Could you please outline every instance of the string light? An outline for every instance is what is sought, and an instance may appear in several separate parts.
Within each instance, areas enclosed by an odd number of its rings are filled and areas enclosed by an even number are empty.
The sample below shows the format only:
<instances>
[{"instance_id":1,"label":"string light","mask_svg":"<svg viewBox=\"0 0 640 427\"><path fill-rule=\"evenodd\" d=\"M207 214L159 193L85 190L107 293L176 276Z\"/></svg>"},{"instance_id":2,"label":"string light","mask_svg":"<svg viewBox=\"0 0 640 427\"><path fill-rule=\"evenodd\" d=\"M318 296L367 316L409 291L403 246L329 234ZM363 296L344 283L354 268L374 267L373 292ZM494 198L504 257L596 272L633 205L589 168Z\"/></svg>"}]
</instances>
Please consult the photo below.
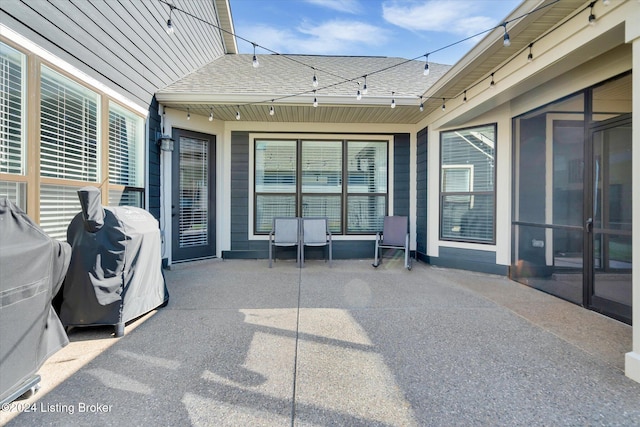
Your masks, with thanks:
<instances>
[{"instance_id":1,"label":"string light","mask_svg":"<svg viewBox=\"0 0 640 427\"><path fill-rule=\"evenodd\" d=\"M466 104L467 100L467 90L465 90L464 93L463 102L462 100L463 104Z\"/></svg>"},{"instance_id":2,"label":"string light","mask_svg":"<svg viewBox=\"0 0 640 427\"><path fill-rule=\"evenodd\" d=\"M275 109L273 105L270 106L269 114L272 116L275 114ZM274 101L275 100L272 100L272 104Z\"/></svg>"},{"instance_id":3,"label":"string light","mask_svg":"<svg viewBox=\"0 0 640 427\"><path fill-rule=\"evenodd\" d=\"M171 20L172 12L175 7L176 6L170 5L169 4L170 10L170 14L168 20L167 19L166 30L167 34L171 35L174 34L175 30Z\"/></svg>"},{"instance_id":4,"label":"string light","mask_svg":"<svg viewBox=\"0 0 640 427\"><path fill-rule=\"evenodd\" d=\"M394 96L395 92L392 92L392 99L390 107L393 109L396 107L396 104Z\"/></svg>"},{"instance_id":5,"label":"string light","mask_svg":"<svg viewBox=\"0 0 640 427\"><path fill-rule=\"evenodd\" d=\"M356 98L357 100L361 100L362 99L362 95L360 89L357 90Z\"/></svg>"},{"instance_id":6,"label":"string light","mask_svg":"<svg viewBox=\"0 0 640 427\"><path fill-rule=\"evenodd\" d=\"M251 43L253 44L253 58L252 62L253 68L258 68L259 66L259 62L256 55L256 45L255 43Z\"/></svg>"},{"instance_id":7,"label":"string light","mask_svg":"<svg viewBox=\"0 0 640 427\"><path fill-rule=\"evenodd\" d=\"M504 31L503 44L505 47L509 47L511 44L510 37L507 31L507 22L503 23Z\"/></svg>"},{"instance_id":8,"label":"string light","mask_svg":"<svg viewBox=\"0 0 640 427\"><path fill-rule=\"evenodd\" d=\"M424 97L420 96L420 103L419 108L420 112L423 112L424 111L424 107L423 98Z\"/></svg>"},{"instance_id":9,"label":"string light","mask_svg":"<svg viewBox=\"0 0 640 427\"><path fill-rule=\"evenodd\" d=\"M445 111L446 107L445 104L445 98L442 98L443 103L442 104L442 108L441 106L442 111Z\"/></svg>"},{"instance_id":10,"label":"string light","mask_svg":"<svg viewBox=\"0 0 640 427\"><path fill-rule=\"evenodd\" d=\"M190 110L191 109L187 108L187 120L190 120L191 118L190 114Z\"/></svg>"},{"instance_id":11,"label":"string light","mask_svg":"<svg viewBox=\"0 0 640 427\"><path fill-rule=\"evenodd\" d=\"M316 93L316 90L312 91L314 92L314 96L313 105L314 108L318 106L318 101L316 95L315 97Z\"/></svg>"},{"instance_id":12,"label":"string light","mask_svg":"<svg viewBox=\"0 0 640 427\"><path fill-rule=\"evenodd\" d=\"M240 115L239 106L237 107L238 109L236 113L236 117L235 115L236 120L240 120L241 116Z\"/></svg>"},{"instance_id":13,"label":"string light","mask_svg":"<svg viewBox=\"0 0 640 427\"><path fill-rule=\"evenodd\" d=\"M213 113L213 107L211 107L209 118L209 121L213 121L214 118Z\"/></svg>"},{"instance_id":14,"label":"string light","mask_svg":"<svg viewBox=\"0 0 640 427\"><path fill-rule=\"evenodd\" d=\"M177 9L181 12L191 17L252 44L254 48L254 58L257 63L257 57L255 54L256 43L245 39L214 24L178 8L164 0L158 0L170 7L170 14L167 23L167 32L172 34L174 30L171 20L173 9ZM474 35L420 56L368 74L379 73L406 63L417 60L423 55L425 59L424 76L429 75L429 55L465 41L482 34L495 29L497 27L493 27ZM518 17L514 18L499 25L504 28L504 37L503 42L505 45L510 44L510 38L506 27L508 23L515 21L558 3L561 0L553 0L548 3ZM316 75L317 69L294 58L283 55L283 57L307 67L312 68L314 71L312 83L314 87L318 87L319 83ZM594 7L597 0L594 0L580 11L590 8L589 25L595 25L596 17L593 12ZM328 87L353 81L356 79L349 79L324 71L343 80L343 82L333 84ZM533 44L536 40L529 45L529 52L527 60L531 62L533 58L532 49ZM364 84L360 95L367 94L367 85L366 83L367 75L364 75ZM490 88L495 88L494 72L491 76ZM314 89L314 108L318 105ZM395 109L395 98L392 98L391 107ZM603 0L603 4L608 7L610 0ZM240 111L238 110L235 118L240 121ZM464 90L464 95L463 104L467 99L466 90ZM282 55L277 52L263 48L275 54ZM287 98L296 95L288 95L278 99ZM189 108L186 117L190 119ZM575 13L571 18L577 17L578 13ZM260 63L252 64L257 67ZM443 97L443 108L445 99ZM392 92L393 97L396 92ZM421 101L421 108L423 104Z\"/></svg>"}]
</instances>

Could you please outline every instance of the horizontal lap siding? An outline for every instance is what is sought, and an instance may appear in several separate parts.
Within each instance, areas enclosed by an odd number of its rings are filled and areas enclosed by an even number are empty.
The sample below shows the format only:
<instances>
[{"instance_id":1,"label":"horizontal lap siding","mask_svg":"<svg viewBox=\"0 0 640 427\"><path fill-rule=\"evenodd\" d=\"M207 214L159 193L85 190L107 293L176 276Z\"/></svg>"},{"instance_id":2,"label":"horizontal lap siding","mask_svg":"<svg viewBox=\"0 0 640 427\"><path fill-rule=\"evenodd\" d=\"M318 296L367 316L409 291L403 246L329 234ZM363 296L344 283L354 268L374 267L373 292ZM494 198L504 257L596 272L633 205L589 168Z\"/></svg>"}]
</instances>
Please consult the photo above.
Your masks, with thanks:
<instances>
[{"instance_id":1,"label":"horizontal lap siding","mask_svg":"<svg viewBox=\"0 0 640 427\"><path fill-rule=\"evenodd\" d=\"M165 29L170 7L157 1L106 1L102 0L62 1L2 0L0 4L0 22L129 99L140 105L149 105L155 92L225 53L220 33L215 27L175 10L172 15L176 30L172 36L167 35ZM176 0L171 2L181 9L211 23L217 22L213 2Z\"/></svg>"},{"instance_id":2,"label":"horizontal lap siding","mask_svg":"<svg viewBox=\"0 0 640 427\"><path fill-rule=\"evenodd\" d=\"M394 204L394 209L392 215L405 216L409 216L410 210L410 138L409 134L399 134L394 136L394 157L393 161L394 165L394 192L393 196Z\"/></svg>"},{"instance_id":3,"label":"horizontal lap siding","mask_svg":"<svg viewBox=\"0 0 640 427\"><path fill-rule=\"evenodd\" d=\"M427 147L427 130L426 128L417 133L417 149L416 168L417 172L416 195L416 250L418 258L426 260L427 252L427 222L428 218L427 205L427 158L428 154Z\"/></svg>"},{"instance_id":4,"label":"horizontal lap siding","mask_svg":"<svg viewBox=\"0 0 640 427\"><path fill-rule=\"evenodd\" d=\"M149 204L146 209L157 219L160 220L160 150L157 144L156 135L161 134L161 119L158 113L158 104L154 97L149 111L148 120L148 127L149 131L148 140L149 151L148 156L148 188Z\"/></svg>"}]
</instances>

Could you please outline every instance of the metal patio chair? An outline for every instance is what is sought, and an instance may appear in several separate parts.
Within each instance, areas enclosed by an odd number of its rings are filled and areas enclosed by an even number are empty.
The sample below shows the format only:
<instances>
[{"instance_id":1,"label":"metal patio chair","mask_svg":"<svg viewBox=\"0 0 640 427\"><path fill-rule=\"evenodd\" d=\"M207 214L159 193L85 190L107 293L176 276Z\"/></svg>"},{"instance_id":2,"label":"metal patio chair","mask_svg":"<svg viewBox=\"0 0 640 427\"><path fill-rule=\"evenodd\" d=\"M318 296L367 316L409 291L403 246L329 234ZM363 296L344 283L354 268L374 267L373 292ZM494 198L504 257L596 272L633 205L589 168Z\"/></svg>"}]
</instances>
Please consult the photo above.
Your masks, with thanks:
<instances>
[{"instance_id":1,"label":"metal patio chair","mask_svg":"<svg viewBox=\"0 0 640 427\"><path fill-rule=\"evenodd\" d=\"M332 261L332 236L328 224L328 218L324 217L304 217L302 220L301 246L300 265L302 268L304 265L304 254L305 246L321 247L323 246L328 249L329 266L331 267ZM326 261L326 253L325 255L325 263Z\"/></svg>"},{"instance_id":2,"label":"metal patio chair","mask_svg":"<svg viewBox=\"0 0 640 427\"><path fill-rule=\"evenodd\" d=\"M300 240L300 219L296 217L275 217L273 220L272 230L269 234L269 268L272 268L272 260L275 259L275 247L288 247L297 246L296 265L299 265L300 261L300 253L301 249Z\"/></svg>"},{"instance_id":3,"label":"metal patio chair","mask_svg":"<svg viewBox=\"0 0 640 427\"><path fill-rule=\"evenodd\" d=\"M408 224L408 217L404 216L384 216L383 232L376 233L374 261L373 267L378 267L382 258L381 253L381 249L385 249L404 250L404 267L411 271L409 239Z\"/></svg>"}]
</instances>

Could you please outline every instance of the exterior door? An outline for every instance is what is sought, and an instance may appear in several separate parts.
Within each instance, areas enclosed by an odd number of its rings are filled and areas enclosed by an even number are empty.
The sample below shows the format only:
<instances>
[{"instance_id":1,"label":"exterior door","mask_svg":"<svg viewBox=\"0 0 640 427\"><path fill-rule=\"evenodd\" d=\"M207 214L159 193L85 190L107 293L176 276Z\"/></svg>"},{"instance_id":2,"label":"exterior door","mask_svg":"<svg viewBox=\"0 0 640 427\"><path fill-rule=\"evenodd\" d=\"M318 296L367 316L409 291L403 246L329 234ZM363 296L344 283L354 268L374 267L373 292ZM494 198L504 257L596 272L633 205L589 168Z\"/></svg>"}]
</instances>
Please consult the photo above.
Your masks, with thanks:
<instances>
[{"instance_id":1,"label":"exterior door","mask_svg":"<svg viewBox=\"0 0 640 427\"><path fill-rule=\"evenodd\" d=\"M172 133L175 144L172 160L172 260L176 262L216 256L215 242L215 136L177 129Z\"/></svg>"},{"instance_id":2,"label":"exterior door","mask_svg":"<svg viewBox=\"0 0 640 427\"><path fill-rule=\"evenodd\" d=\"M586 256L585 263L585 301L590 308L628 323L631 323L632 283L632 151L632 142L631 119L627 117L609 122L604 122L592 129L589 144L591 149L587 151L590 165L589 176L589 192L586 196L585 249Z\"/></svg>"}]
</instances>

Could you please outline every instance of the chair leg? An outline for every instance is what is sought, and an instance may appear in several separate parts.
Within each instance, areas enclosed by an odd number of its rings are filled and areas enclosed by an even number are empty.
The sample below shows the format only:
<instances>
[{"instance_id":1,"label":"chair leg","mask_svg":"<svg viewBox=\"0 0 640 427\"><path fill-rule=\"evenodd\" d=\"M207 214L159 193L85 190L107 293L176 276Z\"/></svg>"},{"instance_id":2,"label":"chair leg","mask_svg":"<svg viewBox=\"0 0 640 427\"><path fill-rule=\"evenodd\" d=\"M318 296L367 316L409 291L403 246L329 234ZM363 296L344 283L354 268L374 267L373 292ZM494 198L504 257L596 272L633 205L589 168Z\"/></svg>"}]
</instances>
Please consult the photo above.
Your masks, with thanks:
<instances>
[{"instance_id":1,"label":"chair leg","mask_svg":"<svg viewBox=\"0 0 640 427\"><path fill-rule=\"evenodd\" d=\"M377 268L379 265L379 242L377 238L376 237L375 246L374 258L374 262L372 265Z\"/></svg>"},{"instance_id":2,"label":"chair leg","mask_svg":"<svg viewBox=\"0 0 640 427\"><path fill-rule=\"evenodd\" d=\"M331 269L332 263L332 243L330 239L328 247L329 253L329 266Z\"/></svg>"},{"instance_id":3,"label":"chair leg","mask_svg":"<svg viewBox=\"0 0 640 427\"><path fill-rule=\"evenodd\" d=\"M302 268L304 267L304 256L305 258L304 251L304 244L301 244L299 248L300 258L299 267Z\"/></svg>"},{"instance_id":4,"label":"chair leg","mask_svg":"<svg viewBox=\"0 0 640 427\"><path fill-rule=\"evenodd\" d=\"M272 268L272 248L273 246L270 241L269 244L269 268Z\"/></svg>"}]
</instances>

